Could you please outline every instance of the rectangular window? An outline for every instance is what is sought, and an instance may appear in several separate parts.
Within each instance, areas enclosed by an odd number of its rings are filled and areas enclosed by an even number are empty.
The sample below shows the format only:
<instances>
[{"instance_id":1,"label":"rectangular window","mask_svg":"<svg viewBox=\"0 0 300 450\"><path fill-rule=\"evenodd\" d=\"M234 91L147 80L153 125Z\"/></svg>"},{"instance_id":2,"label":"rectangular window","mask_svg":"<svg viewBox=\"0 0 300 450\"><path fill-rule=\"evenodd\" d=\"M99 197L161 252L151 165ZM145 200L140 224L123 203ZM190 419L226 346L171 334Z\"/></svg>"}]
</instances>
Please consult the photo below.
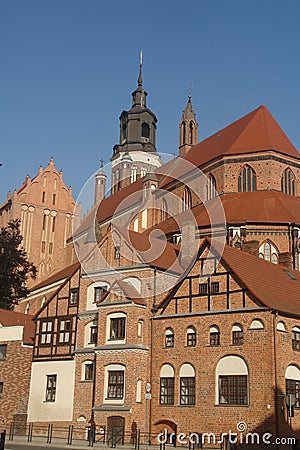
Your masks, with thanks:
<instances>
[{"instance_id":1,"label":"rectangular window","mask_svg":"<svg viewBox=\"0 0 300 450\"><path fill-rule=\"evenodd\" d=\"M232 333L233 345L242 345L244 341L244 335L243 331L233 331Z\"/></svg>"},{"instance_id":2,"label":"rectangular window","mask_svg":"<svg viewBox=\"0 0 300 450\"><path fill-rule=\"evenodd\" d=\"M247 375L228 375L226 376L219 376L219 404L236 405L248 405L248 390Z\"/></svg>"},{"instance_id":3,"label":"rectangular window","mask_svg":"<svg viewBox=\"0 0 300 450\"><path fill-rule=\"evenodd\" d=\"M295 396L296 400L296 402L294 408L296 409L300 409L300 381L298 380L286 379L286 394L292 394Z\"/></svg>"},{"instance_id":4,"label":"rectangular window","mask_svg":"<svg viewBox=\"0 0 300 450\"><path fill-rule=\"evenodd\" d=\"M51 345L52 341L53 321L51 320L49 321L41 321L40 328L40 344L43 345Z\"/></svg>"},{"instance_id":5,"label":"rectangular window","mask_svg":"<svg viewBox=\"0 0 300 450\"><path fill-rule=\"evenodd\" d=\"M55 205L56 201L56 194L53 194L52 200L52 204Z\"/></svg>"},{"instance_id":6,"label":"rectangular window","mask_svg":"<svg viewBox=\"0 0 300 450\"><path fill-rule=\"evenodd\" d=\"M7 349L7 344L2 344L4 345L0 345L0 360L4 360L6 359Z\"/></svg>"},{"instance_id":7,"label":"rectangular window","mask_svg":"<svg viewBox=\"0 0 300 450\"><path fill-rule=\"evenodd\" d=\"M124 388L124 371L109 371L108 374L108 385L107 398L112 399L121 399L123 398Z\"/></svg>"},{"instance_id":8,"label":"rectangular window","mask_svg":"<svg viewBox=\"0 0 300 450\"><path fill-rule=\"evenodd\" d=\"M187 346L192 346L190 347L196 346L196 333L194 332L190 332L192 333L187 333Z\"/></svg>"},{"instance_id":9,"label":"rectangular window","mask_svg":"<svg viewBox=\"0 0 300 450\"><path fill-rule=\"evenodd\" d=\"M295 350L300 351L300 332L292 331L292 349Z\"/></svg>"},{"instance_id":10,"label":"rectangular window","mask_svg":"<svg viewBox=\"0 0 300 450\"><path fill-rule=\"evenodd\" d=\"M212 346L216 346L220 345L220 333L216 332L211 332L210 335L210 345Z\"/></svg>"},{"instance_id":11,"label":"rectangular window","mask_svg":"<svg viewBox=\"0 0 300 450\"><path fill-rule=\"evenodd\" d=\"M52 226L52 231L54 234L55 231L56 219L57 218L53 217Z\"/></svg>"},{"instance_id":12,"label":"rectangular window","mask_svg":"<svg viewBox=\"0 0 300 450\"><path fill-rule=\"evenodd\" d=\"M195 377L184 377L180 378L180 404L183 405L195 405Z\"/></svg>"},{"instance_id":13,"label":"rectangular window","mask_svg":"<svg viewBox=\"0 0 300 450\"><path fill-rule=\"evenodd\" d=\"M2 398L3 392L3 382L0 382L0 400Z\"/></svg>"},{"instance_id":14,"label":"rectangular window","mask_svg":"<svg viewBox=\"0 0 300 450\"><path fill-rule=\"evenodd\" d=\"M46 390L46 396L45 401L48 402L53 402L55 401L56 393L57 375L47 375Z\"/></svg>"},{"instance_id":15,"label":"rectangular window","mask_svg":"<svg viewBox=\"0 0 300 450\"><path fill-rule=\"evenodd\" d=\"M93 380L94 366L94 364L92 363L88 363L86 364L85 365L85 379L86 381L90 381Z\"/></svg>"},{"instance_id":16,"label":"rectangular window","mask_svg":"<svg viewBox=\"0 0 300 450\"><path fill-rule=\"evenodd\" d=\"M73 289L71 290L70 291L70 301L69 299L70 305L72 305L73 306L78 304L79 294L79 290L77 289Z\"/></svg>"},{"instance_id":17,"label":"rectangular window","mask_svg":"<svg viewBox=\"0 0 300 450\"><path fill-rule=\"evenodd\" d=\"M45 230L46 228L46 223L47 217L45 214L43 217L43 221L42 230Z\"/></svg>"},{"instance_id":18,"label":"rectangular window","mask_svg":"<svg viewBox=\"0 0 300 450\"><path fill-rule=\"evenodd\" d=\"M46 242L44 241L42 241L41 244L41 252L44 253L45 253L46 246Z\"/></svg>"},{"instance_id":19,"label":"rectangular window","mask_svg":"<svg viewBox=\"0 0 300 450\"><path fill-rule=\"evenodd\" d=\"M125 339L125 326L126 320L123 316L123 318L117 318L111 319L110 324L110 339L114 340L115 339Z\"/></svg>"},{"instance_id":20,"label":"rectangular window","mask_svg":"<svg viewBox=\"0 0 300 450\"><path fill-rule=\"evenodd\" d=\"M199 293L203 295L206 295L208 291L207 287L207 283L203 283L199 284Z\"/></svg>"},{"instance_id":21,"label":"rectangular window","mask_svg":"<svg viewBox=\"0 0 300 450\"><path fill-rule=\"evenodd\" d=\"M219 293L219 282L212 282L211 285L211 293Z\"/></svg>"},{"instance_id":22,"label":"rectangular window","mask_svg":"<svg viewBox=\"0 0 300 450\"><path fill-rule=\"evenodd\" d=\"M120 258L120 247L118 246L115 247L114 259L119 260Z\"/></svg>"},{"instance_id":23,"label":"rectangular window","mask_svg":"<svg viewBox=\"0 0 300 450\"><path fill-rule=\"evenodd\" d=\"M95 287L94 290L94 301L95 303L99 301L102 297L103 295L106 291L105 287L101 286L102 287Z\"/></svg>"},{"instance_id":24,"label":"rectangular window","mask_svg":"<svg viewBox=\"0 0 300 450\"><path fill-rule=\"evenodd\" d=\"M53 243L49 243L49 254L52 254L53 252Z\"/></svg>"},{"instance_id":25,"label":"rectangular window","mask_svg":"<svg viewBox=\"0 0 300 450\"><path fill-rule=\"evenodd\" d=\"M172 377L168 377L164 378L160 378L160 404L165 405L173 405L174 403L174 378Z\"/></svg>"},{"instance_id":26,"label":"rectangular window","mask_svg":"<svg viewBox=\"0 0 300 450\"><path fill-rule=\"evenodd\" d=\"M98 327L96 326L91 326L90 329L90 343L95 344L97 343L98 329Z\"/></svg>"},{"instance_id":27,"label":"rectangular window","mask_svg":"<svg viewBox=\"0 0 300 450\"><path fill-rule=\"evenodd\" d=\"M43 191L42 194L42 203L46 202L45 201L45 191Z\"/></svg>"},{"instance_id":28,"label":"rectangular window","mask_svg":"<svg viewBox=\"0 0 300 450\"><path fill-rule=\"evenodd\" d=\"M61 344L67 344L70 342L71 330L71 320L69 319L60 319L59 322L59 339L58 343Z\"/></svg>"}]
</instances>

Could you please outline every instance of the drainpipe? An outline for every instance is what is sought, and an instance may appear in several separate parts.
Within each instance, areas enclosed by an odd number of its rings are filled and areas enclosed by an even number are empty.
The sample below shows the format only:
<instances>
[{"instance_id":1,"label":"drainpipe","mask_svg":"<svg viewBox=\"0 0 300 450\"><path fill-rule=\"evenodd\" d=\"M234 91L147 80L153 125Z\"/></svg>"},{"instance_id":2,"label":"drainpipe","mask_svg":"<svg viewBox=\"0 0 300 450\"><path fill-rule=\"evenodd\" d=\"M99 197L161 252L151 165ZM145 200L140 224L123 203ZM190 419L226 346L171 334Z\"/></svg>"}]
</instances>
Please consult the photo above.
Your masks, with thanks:
<instances>
[{"instance_id":1,"label":"drainpipe","mask_svg":"<svg viewBox=\"0 0 300 450\"><path fill-rule=\"evenodd\" d=\"M276 437L280 436L279 435L279 420L278 389L277 367L277 357L276 336L276 320L278 315L278 311L273 311L273 340L274 362L274 371L275 393L275 429ZM279 448L278 444L276 444L276 448Z\"/></svg>"}]
</instances>

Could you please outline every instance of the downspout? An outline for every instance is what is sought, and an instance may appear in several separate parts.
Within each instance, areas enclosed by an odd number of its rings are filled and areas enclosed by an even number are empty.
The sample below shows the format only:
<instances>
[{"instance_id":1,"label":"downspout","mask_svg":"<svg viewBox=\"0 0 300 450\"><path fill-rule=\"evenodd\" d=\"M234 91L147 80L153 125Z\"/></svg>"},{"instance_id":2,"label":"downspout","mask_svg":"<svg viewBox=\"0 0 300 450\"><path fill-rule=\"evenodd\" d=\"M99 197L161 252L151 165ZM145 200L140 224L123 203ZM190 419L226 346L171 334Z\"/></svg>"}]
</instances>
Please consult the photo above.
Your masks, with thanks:
<instances>
[{"instance_id":1,"label":"downspout","mask_svg":"<svg viewBox=\"0 0 300 450\"><path fill-rule=\"evenodd\" d=\"M153 347L153 317L151 317L150 320L150 381L152 386L153 375L152 377L152 367ZM157 310L156 303L156 282L157 270L155 266L154 268L153 295L153 305L151 309L152 315L156 314ZM152 402L150 398L149 419L149 441L151 440L152 424Z\"/></svg>"},{"instance_id":2,"label":"downspout","mask_svg":"<svg viewBox=\"0 0 300 450\"><path fill-rule=\"evenodd\" d=\"M276 320L278 315L278 311L273 311L273 341L274 361L274 372L275 392L274 391L275 399L275 429L276 437L280 436L279 435L279 421L278 394L278 390L277 369L277 357L276 336ZM276 444L276 448L278 448L278 444Z\"/></svg>"}]
</instances>

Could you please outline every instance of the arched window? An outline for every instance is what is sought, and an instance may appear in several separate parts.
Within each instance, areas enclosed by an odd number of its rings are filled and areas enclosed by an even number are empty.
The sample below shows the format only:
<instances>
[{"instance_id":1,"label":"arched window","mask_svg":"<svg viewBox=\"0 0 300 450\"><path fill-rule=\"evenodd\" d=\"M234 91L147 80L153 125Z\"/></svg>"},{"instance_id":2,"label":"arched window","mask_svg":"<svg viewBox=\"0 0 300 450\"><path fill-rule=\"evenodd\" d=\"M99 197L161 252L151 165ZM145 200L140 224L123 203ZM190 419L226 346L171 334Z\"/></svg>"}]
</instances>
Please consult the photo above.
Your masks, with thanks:
<instances>
[{"instance_id":1,"label":"arched window","mask_svg":"<svg viewBox=\"0 0 300 450\"><path fill-rule=\"evenodd\" d=\"M149 139L150 135L150 128L148 124L144 122L142 125L142 137Z\"/></svg>"},{"instance_id":2,"label":"arched window","mask_svg":"<svg viewBox=\"0 0 300 450\"><path fill-rule=\"evenodd\" d=\"M181 144L184 145L186 142L186 123L184 122L183 121L181 126L182 136L182 140Z\"/></svg>"},{"instance_id":3,"label":"arched window","mask_svg":"<svg viewBox=\"0 0 300 450\"><path fill-rule=\"evenodd\" d=\"M104 396L104 402L111 402L113 399L113 403L123 403L125 396L125 378L126 374L125 371L126 367L121 364L112 364L105 367Z\"/></svg>"},{"instance_id":4,"label":"arched window","mask_svg":"<svg viewBox=\"0 0 300 450\"><path fill-rule=\"evenodd\" d=\"M284 170L284 171L281 178L281 191L284 193L292 195L295 195L295 178L293 172L292 173L291 169L288 168Z\"/></svg>"},{"instance_id":5,"label":"arched window","mask_svg":"<svg viewBox=\"0 0 300 450\"><path fill-rule=\"evenodd\" d=\"M172 328L168 328L165 333L165 346L168 347L174 347L174 333Z\"/></svg>"},{"instance_id":6,"label":"arched window","mask_svg":"<svg viewBox=\"0 0 300 450\"><path fill-rule=\"evenodd\" d=\"M146 168L143 168L142 166L141 171L141 177L144 177L147 173L147 172Z\"/></svg>"},{"instance_id":7,"label":"arched window","mask_svg":"<svg viewBox=\"0 0 300 450\"><path fill-rule=\"evenodd\" d=\"M242 345L244 342L244 335L242 326L239 324L235 324L232 329L232 344L235 345Z\"/></svg>"},{"instance_id":8,"label":"arched window","mask_svg":"<svg viewBox=\"0 0 300 450\"><path fill-rule=\"evenodd\" d=\"M180 405L195 405L195 372L194 367L190 364L186 364L181 365L180 372Z\"/></svg>"},{"instance_id":9,"label":"arched window","mask_svg":"<svg viewBox=\"0 0 300 450\"><path fill-rule=\"evenodd\" d=\"M256 191L256 184L257 186L256 179L256 174L254 170L248 165L245 165L241 171L238 178L238 192L245 192Z\"/></svg>"},{"instance_id":10,"label":"arched window","mask_svg":"<svg viewBox=\"0 0 300 450\"><path fill-rule=\"evenodd\" d=\"M191 346L190 347L196 346L196 331L194 327L189 327L187 331L187 346Z\"/></svg>"},{"instance_id":11,"label":"arched window","mask_svg":"<svg viewBox=\"0 0 300 450\"><path fill-rule=\"evenodd\" d=\"M296 326L292 328L292 346L293 350L295 350L300 351L300 328Z\"/></svg>"},{"instance_id":12,"label":"arched window","mask_svg":"<svg viewBox=\"0 0 300 450\"><path fill-rule=\"evenodd\" d=\"M160 374L160 404L169 405L173 405L174 403L174 371L173 367L169 364L164 364L161 369Z\"/></svg>"},{"instance_id":13,"label":"arched window","mask_svg":"<svg viewBox=\"0 0 300 450\"><path fill-rule=\"evenodd\" d=\"M264 243L259 247L259 258L264 259L275 264L278 264L278 252L276 248L272 242L268 241Z\"/></svg>"},{"instance_id":14,"label":"arched window","mask_svg":"<svg viewBox=\"0 0 300 450\"><path fill-rule=\"evenodd\" d=\"M185 211L191 208L192 206L192 198L190 189L187 187L185 187L182 200L183 201L182 210Z\"/></svg>"},{"instance_id":15,"label":"arched window","mask_svg":"<svg viewBox=\"0 0 300 450\"><path fill-rule=\"evenodd\" d=\"M193 145L194 143L194 123L191 121L189 124L189 141L190 145Z\"/></svg>"},{"instance_id":16,"label":"arched window","mask_svg":"<svg viewBox=\"0 0 300 450\"><path fill-rule=\"evenodd\" d=\"M218 327L217 326L213 326L211 327L210 328L210 345L212 346L216 346L220 345L220 332Z\"/></svg>"},{"instance_id":17,"label":"arched window","mask_svg":"<svg viewBox=\"0 0 300 450\"><path fill-rule=\"evenodd\" d=\"M285 375L286 383L286 395L292 394L296 397L295 409L300 409L300 371L298 367L294 365L289 365L287 368Z\"/></svg>"},{"instance_id":18,"label":"arched window","mask_svg":"<svg viewBox=\"0 0 300 450\"><path fill-rule=\"evenodd\" d=\"M286 328L284 322L280 321L277 323L277 328L276 326L277 331L281 331L286 332Z\"/></svg>"},{"instance_id":19,"label":"arched window","mask_svg":"<svg viewBox=\"0 0 300 450\"><path fill-rule=\"evenodd\" d=\"M248 368L243 358L231 355L221 358L216 368L216 402L220 405L248 405Z\"/></svg>"},{"instance_id":20,"label":"arched window","mask_svg":"<svg viewBox=\"0 0 300 450\"><path fill-rule=\"evenodd\" d=\"M262 330L264 329L264 325L262 321L259 319L255 319L251 322L250 329L253 330Z\"/></svg>"},{"instance_id":21,"label":"arched window","mask_svg":"<svg viewBox=\"0 0 300 450\"><path fill-rule=\"evenodd\" d=\"M206 199L209 200L215 197L216 197L216 182L215 177L211 174L210 173L207 180L206 191Z\"/></svg>"},{"instance_id":22,"label":"arched window","mask_svg":"<svg viewBox=\"0 0 300 450\"><path fill-rule=\"evenodd\" d=\"M168 205L166 199L163 198L162 200L161 209L161 221L163 221L167 219L168 217Z\"/></svg>"},{"instance_id":23,"label":"arched window","mask_svg":"<svg viewBox=\"0 0 300 450\"><path fill-rule=\"evenodd\" d=\"M85 361L82 365L82 375L81 379L85 381L92 381L94 376L94 362L92 361Z\"/></svg>"},{"instance_id":24,"label":"arched window","mask_svg":"<svg viewBox=\"0 0 300 450\"><path fill-rule=\"evenodd\" d=\"M137 403L141 403L141 399L142 387L142 381L140 380L137 381L136 394L136 401Z\"/></svg>"},{"instance_id":25,"label":"arched window","mask_svg":"<svg viewBox=\"0 0 300 450\"><path fill-rule=\"evenodd\" d=\"M138 322L137 333L138 337L142 338L143 336L143 326L144 322L143 320L139 320Z\"/></svg>"}]
</instances>

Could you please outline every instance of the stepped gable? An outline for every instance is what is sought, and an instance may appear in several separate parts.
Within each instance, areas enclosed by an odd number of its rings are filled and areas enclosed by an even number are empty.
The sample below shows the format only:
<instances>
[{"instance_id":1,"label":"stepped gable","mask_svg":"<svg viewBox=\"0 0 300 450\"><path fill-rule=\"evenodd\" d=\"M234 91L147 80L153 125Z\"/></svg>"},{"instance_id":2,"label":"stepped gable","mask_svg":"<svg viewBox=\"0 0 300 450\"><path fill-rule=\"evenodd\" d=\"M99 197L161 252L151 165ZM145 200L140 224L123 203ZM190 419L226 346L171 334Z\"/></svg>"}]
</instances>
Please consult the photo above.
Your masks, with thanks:
<instances>
[{"instance_id":1,"label":"stepped gable","mask_svg":"<svg viewBox=\"0 0 300 450\"><path fill-rule=\"evenodd\" d=\"M300 154L288 138L266 107L263 105L221 130L215 133L192 148L184 158L199 167L204 164L221 156L253 153L272 150L288 156L300 159Z\"/></svg>"}]
</instances>

